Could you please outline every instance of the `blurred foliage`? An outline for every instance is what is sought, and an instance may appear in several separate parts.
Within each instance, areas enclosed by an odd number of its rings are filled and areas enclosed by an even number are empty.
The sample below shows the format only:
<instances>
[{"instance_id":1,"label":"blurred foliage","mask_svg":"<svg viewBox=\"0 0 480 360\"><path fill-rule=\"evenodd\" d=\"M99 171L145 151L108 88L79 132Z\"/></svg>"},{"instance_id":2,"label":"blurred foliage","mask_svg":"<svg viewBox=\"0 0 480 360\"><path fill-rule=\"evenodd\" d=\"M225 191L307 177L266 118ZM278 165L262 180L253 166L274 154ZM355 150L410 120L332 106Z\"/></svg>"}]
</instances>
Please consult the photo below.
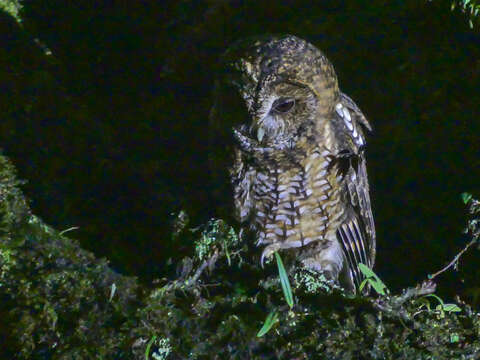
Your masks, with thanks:
<instances>
[{"instance_id":1,"label":"blurred foliage","mask_svg":"<svg viewBox=\"0 0 480 360\"><path fill-rule=\"evenodd\" d=\"M19 23L23 22L20 16L20 12L22 8L21 1L17 0L0 0L0 10L4 11L16 19L18 23Z\"/></svg>"},{"instance_id":2,"label":"blurred foliage","mask_svg":"<svg viewBox=\"0 0 480 360\"><path fill-rule=\"evenodd\" d=\"M18 186L14 168L5 157L0 156L0 214L1 218L0 255L0 315L3 320L0 353L1 358L34 359L256 359L286 358L305 359L321 358L336 359L473 359L480 350L480 315L464 303L446 304L433 293L435 286L428 282L405 290L399 295L386 295L378 297L354 297L345 295L342 289L332 287L317 273L300 269L287 257L285 269L293 281L294 307L286 305L280 279L275 264L269 263L264 270L259 266L258 249L239 240L231 228L221 220L213 220L195 229L184 227L176 234L206 250L183 259L174 278L157 280L155 287L149 290L138 286L135 279L117 274L108 267L105 260L99 260L31 213ZM468 226L469 236L479 237L479 202L470 198L469 204L472 217ZM442 306L432 307L428 296L435 296ZM269 313L274 315L265 324L264 319Z\"/></svg>"},{"instance_id":3,"label":"blurred foliage","mask_svg":"<svg viewBox=\"0 0 480 360\"><path fill-rule=\"evenodd\" d=\"M475 22L478 18L480 11L480 3L479 3L475 0L461 0L459 1L455 0L457 1L452 1L451 6L451 10L453 11L458 7L463 12L467 14L469 19L469 24L470 28L473 28L474 24L474 20Z\"/></svg>"}]
</instances>

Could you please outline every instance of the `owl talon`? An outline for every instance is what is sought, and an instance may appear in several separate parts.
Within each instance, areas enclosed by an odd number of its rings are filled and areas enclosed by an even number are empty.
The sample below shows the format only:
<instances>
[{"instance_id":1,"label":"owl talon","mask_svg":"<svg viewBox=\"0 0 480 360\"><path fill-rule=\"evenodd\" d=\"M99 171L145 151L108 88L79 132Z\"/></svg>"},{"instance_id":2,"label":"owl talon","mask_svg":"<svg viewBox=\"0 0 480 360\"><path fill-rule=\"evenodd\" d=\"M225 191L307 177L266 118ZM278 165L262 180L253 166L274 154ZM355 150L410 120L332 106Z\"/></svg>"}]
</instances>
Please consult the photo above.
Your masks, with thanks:
<instances>
[{"instance_id":1,"label":"owl talon","mask_svg":"<svg viewBox=\"0 0 480 360\"><path fill-rule=\"evenodd\" d=\"M281 247L277 245L279 244L273 244L268 246L263 250L260 261L260 264L262 268L264 267L264 263L265 259L268 259Z\"/></svg>"},{"instance_id":2,"label":"owl talon","mask_svg":"<svg viewBox=\"0 0 480 360\"><path fill-rule=\"evenodd\" d=\"M264 263L265 257L264 253L262 253L260 261L260 264L263 270L264 267Z\"/></svg>"}]
</instances>

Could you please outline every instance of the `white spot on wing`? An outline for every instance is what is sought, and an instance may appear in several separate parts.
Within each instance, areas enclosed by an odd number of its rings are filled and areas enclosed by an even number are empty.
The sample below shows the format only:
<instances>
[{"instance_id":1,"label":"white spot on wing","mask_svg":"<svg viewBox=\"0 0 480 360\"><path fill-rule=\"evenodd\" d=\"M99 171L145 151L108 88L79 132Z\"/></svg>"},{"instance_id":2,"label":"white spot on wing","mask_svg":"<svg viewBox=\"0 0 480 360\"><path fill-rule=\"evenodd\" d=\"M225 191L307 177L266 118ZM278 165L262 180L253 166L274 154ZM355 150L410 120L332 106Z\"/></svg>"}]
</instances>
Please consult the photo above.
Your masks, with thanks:
<instances>
[{"instance_id":1,"label":"white spot on wing","mask_svg":"<svg viewBox=\"0 0 480 360\"><path fill-rule=\"evenodd\" d=\"M335 109L338 115L343 118L344 116L342 110L343 105L341 103L337 103L335 107Z\"/></svg>"},{"instance_id":2,"label":"white spot on wing","mask_svg":"<svg viewBox=\"0 0 480 360\"><path fill-rule=\"evenodd\" d=\"M350 122L345 121L345 123L348 129L351 131L353 130L354 132L354 129L352 123Z\"/></svg>"},{"instance_id":3,"label":"white spot on wing","mask_svg":"<svg viewBox=\"0 0 480 360\"><path fill-rule=\"evenodd\" d=\"M344 107L343 110L344 118L347 123L351 123L351 117L350 113L348 109Z\"/></svg>"}]
</instances>

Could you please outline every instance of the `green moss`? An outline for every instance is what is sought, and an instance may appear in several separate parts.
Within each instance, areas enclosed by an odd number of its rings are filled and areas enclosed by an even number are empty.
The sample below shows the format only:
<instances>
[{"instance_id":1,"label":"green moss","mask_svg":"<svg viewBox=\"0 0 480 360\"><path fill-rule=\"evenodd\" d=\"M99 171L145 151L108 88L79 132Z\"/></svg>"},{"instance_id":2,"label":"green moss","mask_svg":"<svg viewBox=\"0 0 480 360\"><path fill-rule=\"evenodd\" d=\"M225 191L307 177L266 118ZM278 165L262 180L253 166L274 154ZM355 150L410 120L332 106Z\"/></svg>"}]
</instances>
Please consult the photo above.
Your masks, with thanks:
<instances>
[{"instance_id":1,"label":"green moss","mask_svg":"<svg viewBox=\"0 0 480 360\"><path fill-rule=\"evenodd\" d=\"M411 289L399 295L386 295L380 298L345 296L342 290L331 286L320 274L301 268L289 275L292 281L295 304L292 310L286 305L275 264L267 264L264 270L258 264L258 249L240 241L231 227L221 220L212 220L202 229L183 229L176 236L197 236L192 257L182 260L179 277L165 280L155 288L150 290L140 288L134 279L117 274L110 269L106 261L97 259L90 253L80 248L77 242L66 237L31 214L18 186L14 169L5 157L0 156L0 207L1 221L0 256L0 314L8 326L2 332L6 346L1 349L2 358L39 359L146 359L248 359L295 358L362 359L473 359L480 351L480 316L465 304L458 304L463 311L459 313L440 310L417 298L423 287ZM469 202L472 218L468 223L468 234L475 240L479 235L479 203L472 198ZM277 312L278 320L264 336L256 337L268 314L273 311Z\"/></svg>"},{"instance_id":2,"label":"green moss","mask_svg":"<svg viewBox=\"0 0 480 360\"><path fill-rule=\"evenodd\" d=\"M137 287L134 279L118 275L108 268L106 261L95 259L93 255L81 249L75 241L60 235L57 231L44 223L37 217L32 215L18 187L14 169L5 157L0 156L0 208L2 229L2 236L0 240L0 291L3 300L0 305L0 311L9 324L7 345L2 352L16 354L17 358L29 359L41 356L60 358L95 358L101 356L106 357L121 354L120 345L124 336L119 326L129 318L134 309ZM116 284L116 295L109 301L111 284Z\"/></svg>"},{"instance_id":3,"label":"green moss","mask_svg":"<svg viewBox=\"0 0 480 360\"><path fill-rule=\"evenodd\" d=\"M328 281L322 273L311 269L301 268L294 273L295 286L299 288L303 287L305 292L311 294L318 293L322 291L327 293L331 292L333 287L337 287L333 283Z\"/></svg>"},{"instance_id":4,"label":"green moss","mask_svg":"<svg viewBox=\"0 0 480 360\"><path fill-rule=\"evenodd\" d=\"M204 260L212 257L215 252L223 251L229 262L231 261L230 255L231 253L230 249L231 249L239 245L239 239L233 228L220 219L212 219L207 224L201 235L200 239L195 244L196 257L200 260Z\"/></svg>"},{"instance_id":5,"label":"green moss","mask_svg":"<svg viewBox=\"0 0 480 360\"><path fill-rule=\"evenodd\" d=\"M15 264L14 259L14 254L12 250L8 249L1 249L0 247L0 288L2 285L1 280L3 279Z\"/></svg>"},{"instance_id":6,"label":"green moss","mask_svg":"<svg viewBox=\"0 0 480 360\"><path fill-rule=\"evenodd\" d=\"M163 360L167 359L169 355L172 350L169 339L167 338L160 338L155 341L156 349L156 351L152 353L151 357L155 360Z\"/></svg>"}]
</instances>

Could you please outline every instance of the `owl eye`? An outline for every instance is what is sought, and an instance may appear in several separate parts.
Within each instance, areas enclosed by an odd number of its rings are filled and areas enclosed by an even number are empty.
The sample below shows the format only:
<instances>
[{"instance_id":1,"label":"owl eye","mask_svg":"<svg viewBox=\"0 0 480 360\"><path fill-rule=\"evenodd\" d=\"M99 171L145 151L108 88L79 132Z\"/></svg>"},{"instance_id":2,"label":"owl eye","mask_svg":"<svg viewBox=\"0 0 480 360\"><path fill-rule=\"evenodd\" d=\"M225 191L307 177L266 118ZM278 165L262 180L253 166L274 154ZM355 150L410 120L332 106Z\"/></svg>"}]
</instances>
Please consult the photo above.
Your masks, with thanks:
<instances>
[{"instance_id":1,"label":"owl eye","mask_svg":"<svg viewBox=\"0 0 480 360\"><path fill-rule=\"evenodd\" d=\"M290 98L288 99L284 99L276 100L272 107L274 112L281 113L286 113L288 112L294 107L295 103L295 99Z\"/></svg>"}]
</instances>

